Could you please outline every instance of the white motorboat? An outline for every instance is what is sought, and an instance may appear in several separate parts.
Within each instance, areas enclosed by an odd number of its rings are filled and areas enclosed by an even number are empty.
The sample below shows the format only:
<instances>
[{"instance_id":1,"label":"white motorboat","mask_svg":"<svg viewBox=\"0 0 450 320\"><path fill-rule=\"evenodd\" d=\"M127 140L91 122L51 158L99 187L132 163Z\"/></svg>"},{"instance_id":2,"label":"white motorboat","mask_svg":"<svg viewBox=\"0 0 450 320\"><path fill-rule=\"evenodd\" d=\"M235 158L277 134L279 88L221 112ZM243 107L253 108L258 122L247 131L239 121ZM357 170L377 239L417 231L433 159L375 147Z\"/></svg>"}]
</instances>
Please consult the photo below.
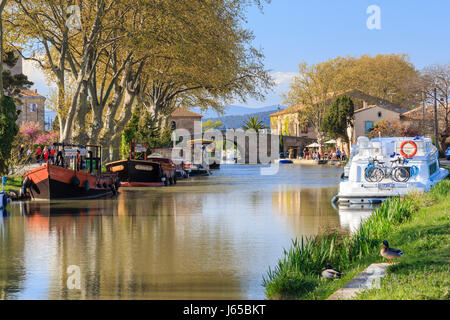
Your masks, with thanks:
<instances>
[{"instance_id":1,"label":"white motorboat","mask_svg":"<svg viewBox=\"0 0 450 320\"><path fill-rule=\"evenodd\" d=\"M340 205L344 204L374 204L394 196L402 196L412 192L427 192L438 182L444 179L448 174L448 170L440 168L438 150L432 143L431 139L426 137L400 137L378 138L370 140L366 137L359 137L356 145L352 146L349 163L345 166L339 188L339 192L337 196Z\"/></svg>"}]
</instances>

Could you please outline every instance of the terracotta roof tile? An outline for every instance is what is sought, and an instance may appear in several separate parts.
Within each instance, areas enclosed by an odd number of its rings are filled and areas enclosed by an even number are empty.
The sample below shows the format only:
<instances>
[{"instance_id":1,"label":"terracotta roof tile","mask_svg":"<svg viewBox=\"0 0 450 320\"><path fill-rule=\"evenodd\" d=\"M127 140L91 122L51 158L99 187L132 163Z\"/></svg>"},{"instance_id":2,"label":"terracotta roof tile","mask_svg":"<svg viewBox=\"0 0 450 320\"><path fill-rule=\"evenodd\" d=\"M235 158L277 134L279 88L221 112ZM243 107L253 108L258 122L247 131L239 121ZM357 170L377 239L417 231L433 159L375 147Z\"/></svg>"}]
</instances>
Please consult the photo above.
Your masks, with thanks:
<instances>
[{"instance_id":1,"label":"terracotta roof tile","mask_svg":"<svg viewBox=\"0 0 450 320\"><path fill-rule=\"evenodd\" d=\"M171 117L200 117L201 119L202 115L184 108L177 108L171 115Z\"/></svg>"},{"instance_id":2,"label":"terracotta roof tile","mask_svg":"<svg viewBox=\"0 0 450 320\"><path fill-rule=\"evenodd\" d=\"M325 102L333 99L343 95L347 95L351 98L354 98L367 101L372 105L363 109L358 109L354 112L359 112L375 106L376 105L385 109L401 113L408 111L407 109L399 105L390 102L386 100L369 95L357 89L346 90L337 92L328 93ZM301 105L297 105L278 112L270 115L270 117L278 116L280 115L298 112L306 106ZM322 102L319 99L316 103Z\"/></svg>"},{"instance_id":3,"label":"terracotta roof tile","mask_svg":"<svg viewBox=\"0 0 450 320\"><path fill-rule=\"evenodd\" d=\"M305 107L304 105L294 105L296 106L292 106L285 109L269 115L269 117L279 116L280 115L294 113L299 111Z\"/></svg>"},{"instance_id":4,"label":"terracotta roof tile","mask_svg":"<svg viewBox=\"0 0 450 320\"><path fill-rule=\"evenodd\" d=\"M45 97L37 93L37 89L33 90L26 89L22 89L21 91L21 95L24 97L38 97L45 98Z\"/></svg>"},{"instance_id":5,"label":"terracotta roof tile","mask_svg":"<svg viewBox=\"0 0 450 320\"><path fill-rule=\"evenodd\" d=\"M401 114L401 118L405 119L418 120L422 119L423 115L422 106L420 106L409 111ZM434 105L429 105L425 107L425 117L428 118L433 118L434 116ZM438 107L438 118L440 118L444 116L445 112L445 110L443 106L439 104ZM450 108L450 103L449 106Z\"/></svg>"}]
</instances>

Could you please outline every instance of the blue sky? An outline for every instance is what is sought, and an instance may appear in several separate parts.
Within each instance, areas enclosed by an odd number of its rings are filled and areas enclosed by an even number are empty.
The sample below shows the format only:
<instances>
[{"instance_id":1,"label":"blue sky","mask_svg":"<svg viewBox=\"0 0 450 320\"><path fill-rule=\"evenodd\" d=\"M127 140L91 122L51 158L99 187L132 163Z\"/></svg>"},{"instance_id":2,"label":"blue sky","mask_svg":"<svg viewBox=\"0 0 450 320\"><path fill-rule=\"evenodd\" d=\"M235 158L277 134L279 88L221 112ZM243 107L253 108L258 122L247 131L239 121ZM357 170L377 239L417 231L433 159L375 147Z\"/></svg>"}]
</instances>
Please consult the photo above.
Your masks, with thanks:
<instances>
[{"instance_id":1,"label":"blue sky","mask_svg":"<svg viewBox=\"0 0 450 320\"><path fill-rule=\"evenodd\" d=\"M450 0L444 0L311 0L273 0L270 4L265 5L262 13L256 8L251 8L248 12L248 27L253 29L255 35L254 46L264 50L266 67L272 71L279 84L274 93L268 96L265 102L249 101L248 106L261 106L281 103L280 93L288 90L291 77L296 72L299 62L315 63L339 56L348 55L358 56L362 54L395 53L407 53L418 69L434 63L450 63ZM366 11L370 5L380 6L381 20L381 30L369 30L365 24L369 16Z\"/></svg>"},{"instance_id":2,"label":"blue sky","mask_svg":"<svg viewBox=\"0 0 450 320\"><path fill-rule=\"evenodd\" d=\"M270 69L277 84L274 92L268 95L265 101L255 101L251 99L245 104L236 100L235 104L245 105L249 107L259 107L283 103L280 94L288 91L291 78L295 75L299 62L304 61L314 63L326 60L337 56L386 53L408 53L412 62L420 69L427 65L438 63L450 63L450 43L449 39L450 25L450 0L444 0L289 0L274 0L264 6L263 13L256 7L249 8L247 18L247 27L253 30L255 35L254 46L262 49L266 57L265 62L267 69ZM381 11L381 30L369 30L365 24L370 15L365 12L370 5L378 5ZM28 65L25 70L40 93L47 94L48 88L41 73Z\"/></svg>"}]
</instances>

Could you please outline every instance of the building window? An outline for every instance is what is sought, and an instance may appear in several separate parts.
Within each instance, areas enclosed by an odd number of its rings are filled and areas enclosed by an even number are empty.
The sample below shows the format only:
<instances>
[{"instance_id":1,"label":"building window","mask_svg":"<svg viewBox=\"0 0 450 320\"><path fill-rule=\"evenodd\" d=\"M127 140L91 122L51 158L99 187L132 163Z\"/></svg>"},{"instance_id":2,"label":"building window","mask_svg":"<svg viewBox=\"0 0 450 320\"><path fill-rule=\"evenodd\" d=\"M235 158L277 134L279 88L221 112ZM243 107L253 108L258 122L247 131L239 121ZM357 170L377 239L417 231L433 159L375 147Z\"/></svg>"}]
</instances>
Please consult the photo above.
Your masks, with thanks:
<instances>
[{"instance_id":1,"label":"building window","mask_svg":"<svg viewBox=\"0 0 450 320\"><path fill-rule=\"evenodd\" d=\"M381 118L382 116L382 112L378 112L378 117Z\"/></svg>"},{"instance_id":2,"label":"building window","mask_svg":"<svg viewBox=\"0 0 450 320\"><path fill-rule=\"evenodd\" d=\"M370 132L373 128L373 121L365 121L365 133L367 134L371 133Z\"/></svg>"},{"instance_id":3,"label":"building window","mask_svg":"<svg viewBox=\"0 0 450 320\"><path fill-rule=\"evenodd\" d=\"M308 126L302 126L301 129L301 133L303 134L307 134L308 132Z\"/></svg>"},{"instance_id":4,"label":"building window","mask_svg":"<svg viewBox=\"0 0 450 320\"><path fill-rule=\"evenodd\" d=\"M171 130L176 130L176 123L177 122L173 121L171 123Z\"/></svg>"},{"instance_id":5,"label":"building window","mask_svg":"<svg viewBox=\"0 0 450 320\"><path fill-rule=\"evenodd\" d=\"M30 112L36 112L37 110L37 104L32 103L31 105L30 103Z\"/></svg>"}]
</instances>

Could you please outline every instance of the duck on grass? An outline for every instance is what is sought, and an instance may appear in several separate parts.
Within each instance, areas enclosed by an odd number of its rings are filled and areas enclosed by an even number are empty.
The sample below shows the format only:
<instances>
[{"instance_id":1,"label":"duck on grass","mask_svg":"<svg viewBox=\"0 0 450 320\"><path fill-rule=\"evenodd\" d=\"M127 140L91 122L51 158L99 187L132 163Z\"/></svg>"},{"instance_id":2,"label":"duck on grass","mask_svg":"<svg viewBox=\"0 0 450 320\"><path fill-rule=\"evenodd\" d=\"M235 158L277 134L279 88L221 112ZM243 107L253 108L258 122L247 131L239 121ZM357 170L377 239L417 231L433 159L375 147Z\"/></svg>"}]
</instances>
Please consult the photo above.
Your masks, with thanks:
<instances>
[{"instance_id":1,"label":"duck on grass","mask_svg":"<svg viewBox=\"0 0 450 320\"><path fill-rule=\"evenodd\" d=\"M331 234L293 240L291 248L285 249L282 257L274 268L270 268L263 278L263 282L267 298L272 299L326 299L372 263L380 263L384 258L390 261L397 259L403 255L402 250L390 248L387 239L396 241L392 243L401 243L396 232L403 225L411 221L412 217L426 208L431 208L444 202L450 204L450 179L438 183L429 193L421 194L412 194L403 198L395 198L389 199L376 209L368 219L363 222L359 230L354 235L347 235ZM332 269L338 271L341 278L337 281L329 281L331 275L323 274L325 265L333 266ZM399 268L403 260L389 268ZM408 257L414 257L415 253L408 250ZM337 280L338 276L331 279Z\"/></svg>"}]
</instances>

